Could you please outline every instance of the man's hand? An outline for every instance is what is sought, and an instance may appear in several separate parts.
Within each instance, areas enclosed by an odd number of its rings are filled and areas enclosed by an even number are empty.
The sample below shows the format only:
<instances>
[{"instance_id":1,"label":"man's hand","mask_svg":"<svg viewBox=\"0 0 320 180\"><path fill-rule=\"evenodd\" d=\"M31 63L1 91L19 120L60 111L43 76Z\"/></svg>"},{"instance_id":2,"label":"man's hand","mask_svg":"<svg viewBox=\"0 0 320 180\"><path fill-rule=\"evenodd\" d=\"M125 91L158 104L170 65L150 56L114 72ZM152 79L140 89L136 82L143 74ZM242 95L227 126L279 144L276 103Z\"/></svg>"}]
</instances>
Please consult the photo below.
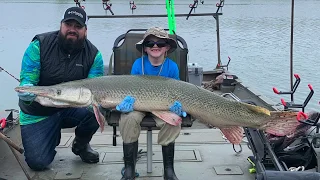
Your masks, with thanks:
<instances>
[{"instance_id":1,"label":"man's hand","mask_svg":"<svg viewBox=\"0 0 320 180\"><path fill-rule=\"evenodd\" d=\"M33 101L36 97L36 95L32 93L25 92L21 93L19 91L18 95L21 100L26 101ZM25 84L22 86L33 86L33 84Z\"/></svg>"},{"instance_id":2,"label":"man's hand","mask_svg":"<svg viewBox=\"0 0 320 180\"><path fill-rule=\"evenodd\" d=\"M136 99L130 96L126 96L120 104L116 106L116 110L117 110L124 113L132 112L133 111L133 107L135 100Z\"/></svg>"},{"instance_id":3,"label":"man's hand","mask_svg":"<svg viewBox=\"0 0 320 180\"><path fill-rule=\"evenodd\" d=\"M187 116L187 113L184 111L183 111L181 103L179 101L175 101L173 105L170 107L170 111L180 116L185 117Z\"/></svg>"}]
</instances>

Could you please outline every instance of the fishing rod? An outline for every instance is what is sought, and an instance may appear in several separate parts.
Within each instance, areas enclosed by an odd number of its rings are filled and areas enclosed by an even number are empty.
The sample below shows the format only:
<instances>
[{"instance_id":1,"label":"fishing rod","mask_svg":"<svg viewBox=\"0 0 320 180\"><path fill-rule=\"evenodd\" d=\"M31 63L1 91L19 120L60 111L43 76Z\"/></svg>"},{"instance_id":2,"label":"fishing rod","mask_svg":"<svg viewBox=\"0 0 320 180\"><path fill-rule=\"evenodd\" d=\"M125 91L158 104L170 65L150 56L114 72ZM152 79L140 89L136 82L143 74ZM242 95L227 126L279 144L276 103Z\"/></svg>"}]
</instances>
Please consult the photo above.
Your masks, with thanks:
<instances>
[{"instance_id":1,"label":"fishing rod","mask_svg":"<svg viewBox=\"0 0 320 180\"><path fill-rule=\"evenodd\" d=\"M194 3L193 4L189 4L189 8L191 8L189 12L187 17L186 18L187 21L189 17L192 11L192 9L195 13L195 8L197 8L198 4L198 0L194 0Z\"/></svg>"},{"instance_id":2,"label":"fishing rod","mask_svg":"<svg viewBox=\"0 0 320 180\"><path fill-rule=\"evenodd\" d=\"M133 13L133 12L137 7L134 2L135 1L131 1L129 2L130 8L131 11L132 9L132 15Z\"/></svg>"},{"instance_id":3,"label":"fishing rod","mask_svg":"<svg viewBox=\"0 0 320 180\"><path fill-rule=\"evenodd\" d=\"M103 9L107 11L111 11L110 12L113 16L114 14L111 8L112 6L112 2L111 4L110 0L102 0Z\"/></svg>"},{"instance_id":4,"label":"fishing rod","mask_svg":"<svg viewBox=\"0 0 320 180\"><path fill-rule=\"evenodd\" d=\"M3 71L5 72L13 78L17 80L19 83L20 81L20 80L10 73L0 66L0 72Z\"/></svg>"},{"instance_id":5,"label":"fishing rod","mask_svg":"<svg viewBox=\"0 0 320 180\"><path fill-rule=\"evenodd\" d=\"M216 7L218 7L216 13L218 13L221 7L221 10L224 5L224 0L220 0L220 3L218 3L217 2Z\"/></svg>"},{"instance_id":6,"label":"fishing rod","mask_svg":"<svg viewBox=\"0 0 320 180\"><path fill-rule=\"evenodd\" d=\"M80 0L75 0L73 1L77 4L75 5L81 8L85 9L85 6L83 6L80 4L81 0L79 1ZM82 0L82 1L86 1L84 0Z\"/></svg>"},{"instance_id":7,"label":"fishing rod","mask_svg":"<svg viewBox=\"0 0 320 180\"><path fill-rule=\"evenodd\" d=\"M220 44L220 40L219 23L219 16L218 18L219 14L218 13L221 8L221 12L222 10L223 5L224 7L224 0L219 0L221 1L216 4L217 9L215 15L213 16L216 20L216 27L217 43L217 48L218 62L216 68L221 67L221 61ZM194 9L197 8L198 2L198 0L194 0L194 3L189 5L190 9L191 8L186 19L187 21L188 19L191 14L192 10L196 10ZM201 1L202 5L204 2L205 1ZM230 57L229 60L230 62Z\"/></svg>"},{"instance_id":8,"label":"fishing rod","mask_svg":"<svg viewBox=\"0 0 320 180\"><path fill-rule=\"evenodd\" d=\"M189 4L189 8L191 8L189 12L190 15L193 9L194 13L196 8L197 8L198 4L198 0L194 0L194 3L193 4ZM188 20L189 16L187 16L186 20Z\"/></svg>"}]
</instances>

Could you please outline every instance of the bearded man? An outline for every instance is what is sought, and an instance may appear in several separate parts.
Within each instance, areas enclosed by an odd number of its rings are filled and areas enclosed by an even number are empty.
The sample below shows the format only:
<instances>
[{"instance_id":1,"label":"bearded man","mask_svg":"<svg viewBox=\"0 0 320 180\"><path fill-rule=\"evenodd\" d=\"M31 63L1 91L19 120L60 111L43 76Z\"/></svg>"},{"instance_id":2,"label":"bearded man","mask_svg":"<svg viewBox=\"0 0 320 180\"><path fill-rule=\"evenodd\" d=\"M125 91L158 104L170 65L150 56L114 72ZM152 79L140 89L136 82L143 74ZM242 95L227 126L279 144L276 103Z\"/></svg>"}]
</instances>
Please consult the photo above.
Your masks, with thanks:
<instances>
[{"instance_id":1,"label":"bearded man","mask_svg":"<svg viewBox=\"0 0 320 180\"><path fill-rule=\"evenodd\" d=\"M56 31L39 34L34 37L26 50L23 57L20 75L20 86L48 86L70 81L88 78L93 78L103 76L103 59L100 52L87 38L87 17L86 13L82 8L76 7L71 7L66 10L60 25L60 30ZM56 154L55 148L59 145L61 136L61 129L75 127L75 137L72 144L72 151L75 155L79 155L82 161L88 163L95 163L99 162L99 153L93 150L89 144L94 133L98 130L99 126L93 113L86 108L62 108L44 107L35 101L36 95L28 93L18 93L19 98L21 134L23 146L25 150L24 156L29 167L36 171L46 170L53 160Z\"/></svg>"}]
</instances>

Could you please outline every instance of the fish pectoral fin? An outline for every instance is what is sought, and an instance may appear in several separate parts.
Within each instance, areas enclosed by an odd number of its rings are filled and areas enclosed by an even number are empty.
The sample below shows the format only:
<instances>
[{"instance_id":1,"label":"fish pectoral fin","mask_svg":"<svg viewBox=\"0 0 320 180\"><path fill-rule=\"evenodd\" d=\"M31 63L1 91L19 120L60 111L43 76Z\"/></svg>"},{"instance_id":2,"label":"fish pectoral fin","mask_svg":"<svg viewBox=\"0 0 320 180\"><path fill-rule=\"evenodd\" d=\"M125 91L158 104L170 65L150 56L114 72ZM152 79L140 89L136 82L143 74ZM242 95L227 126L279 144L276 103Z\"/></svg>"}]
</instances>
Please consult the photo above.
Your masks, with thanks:
<instances>
[{"instance_id":1,"label":"fish pectoral fin","mask_svg":"<svg viewBox=\"0 0 320 180\"><path fill-rule=\"evenodd\" d=\"M157 117L161 119L169 124L174 125L172 126L177 126L181 124L182 120L182 118L176 114L172 112L168 111L154 111L150 112L153 114Z\"/></svg>"},{"instance_id":2,"label":"fish pectoral fin","mask_svg":"<svg viewBox=\"0 0 320 180\"><path fill-rule=\"evenodd\" d=\"M220 128L221 131L228 141L230 141L230 143L238 145L239 144L240 144L243 138L243 135L244 131L242 127L238 126L234 126L230 127Z\"/></svg>"},{"instance_id":3,"label":"fish pectoral fin","mask_svg":"<svg viewBox=\"0 0 320 180\"><path fill-rule=\"evenodd\" d=\"M100 111L98 105L94 104L92 105L93 107L94 113L97 121L100 127L101 131L102 132L103 132L105 124L105 118Z\"/></svg>"},{"instance_id":4,"label":"fish pectoral fin","mask_svg":"<svg viewBox=\"0 0 320 180\"><path fill-rule=\"evenodd\" d=\"M270 116L271 114L271 112L267 109L262 107L249 104L245 103L243 103L248 109L254 112L264 114Z\"/></svg>"}]
</instances>

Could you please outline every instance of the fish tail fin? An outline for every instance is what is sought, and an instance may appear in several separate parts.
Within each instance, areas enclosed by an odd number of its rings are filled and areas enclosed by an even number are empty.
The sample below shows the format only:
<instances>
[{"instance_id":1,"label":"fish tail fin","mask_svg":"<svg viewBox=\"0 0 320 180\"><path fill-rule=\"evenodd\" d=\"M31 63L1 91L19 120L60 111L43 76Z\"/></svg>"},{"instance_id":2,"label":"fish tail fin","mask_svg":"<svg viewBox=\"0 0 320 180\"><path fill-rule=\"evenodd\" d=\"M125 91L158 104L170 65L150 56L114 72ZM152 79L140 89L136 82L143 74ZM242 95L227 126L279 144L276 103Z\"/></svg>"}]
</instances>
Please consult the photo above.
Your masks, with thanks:
<instances>
[{"instance_id":1,"label":"fish tail fin","mask_svg":"<svg viewBox=\"0 0 320 180\"><path fill-rule=\"evenodd\" d=\"M297 127L301 124L297 119L298 112L288 111L271 111L270 117L268 119L265 124L260 128L264 130L264 131L273 135L280 136L284 136L292 133L296 131Z\"/></svg>"}]
</instances>

